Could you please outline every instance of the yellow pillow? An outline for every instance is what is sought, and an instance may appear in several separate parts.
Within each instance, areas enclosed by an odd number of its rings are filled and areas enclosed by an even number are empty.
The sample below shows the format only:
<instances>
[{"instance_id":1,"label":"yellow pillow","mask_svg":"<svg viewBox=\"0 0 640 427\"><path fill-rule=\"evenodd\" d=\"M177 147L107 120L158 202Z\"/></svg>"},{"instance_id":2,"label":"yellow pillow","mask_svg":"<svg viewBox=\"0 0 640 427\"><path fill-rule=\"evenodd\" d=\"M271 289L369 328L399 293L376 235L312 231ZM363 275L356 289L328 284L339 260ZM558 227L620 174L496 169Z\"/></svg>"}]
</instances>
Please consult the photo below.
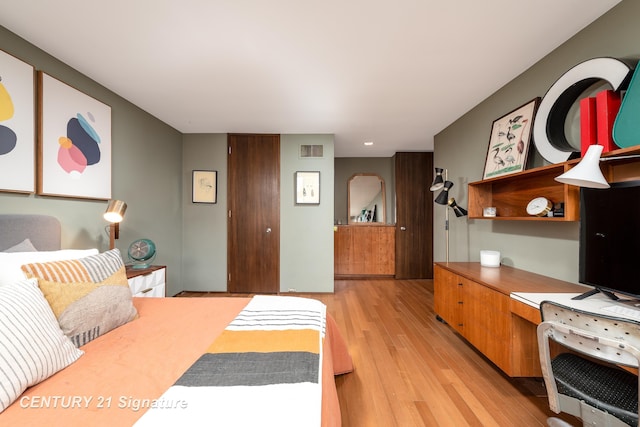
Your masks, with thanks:
<instances>
[{"instance_id":1,"label":"yellow pillow","mask_svg":"<svg viewBox=\"0 0 640 427\"><path fill-rule=\"evenodd\" d=\"M57 318L63 332L79 347L107 332L136 318L138 313L133 305L131 292L128 284L124 264L118 248L100 254L72 260L26 264L21 267L27 277L38 279L39 286Z\"/></svg>"}]
</instances>

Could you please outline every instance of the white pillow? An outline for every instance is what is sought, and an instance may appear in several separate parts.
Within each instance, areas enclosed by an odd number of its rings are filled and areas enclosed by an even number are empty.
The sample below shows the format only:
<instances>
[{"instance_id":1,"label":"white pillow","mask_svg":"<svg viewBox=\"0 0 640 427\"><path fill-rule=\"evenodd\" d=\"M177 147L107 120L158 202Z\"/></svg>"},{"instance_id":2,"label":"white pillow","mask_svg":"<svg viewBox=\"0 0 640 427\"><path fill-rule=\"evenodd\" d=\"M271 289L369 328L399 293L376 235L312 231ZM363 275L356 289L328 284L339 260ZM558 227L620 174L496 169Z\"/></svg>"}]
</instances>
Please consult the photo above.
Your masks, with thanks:
<instances>
[{"instance_id":1,"label":"white pillow","mask_svg":"<svg viewBox=\"0 0 640 427\"><path fill-rule=\"evenodd\" d=\"M0 286L10 284L27 278L21 269L21 265L42 262L57 261L81 258L99 253L98 249L77 250L73 249L53 251L23 252L18 252L8 253L0 252Z\"/></svg>"},{"instance_id":2,"label":"white pillow","mask_svg":"<svg viewBox=\"0 0 640 427\"><path fill-rule=\"evenodd\" d=\"M40 290L34 278L0 287L0 414L28 388L44 380L77 360L84 352L75 347L68 337L64 335L59 326L54 314Z\"/></svg>"},{"instance_id":3,"label":"white pillow","mask_svg":"<svg viewBox=\"0 0 640 427\"><path fill-rule=\"evenodd\" d=\"M21 242L9 248L4 250L3 252L33 252L37 251L37 250L32 243L28 237Z\"/></svg>"}]
</instances>

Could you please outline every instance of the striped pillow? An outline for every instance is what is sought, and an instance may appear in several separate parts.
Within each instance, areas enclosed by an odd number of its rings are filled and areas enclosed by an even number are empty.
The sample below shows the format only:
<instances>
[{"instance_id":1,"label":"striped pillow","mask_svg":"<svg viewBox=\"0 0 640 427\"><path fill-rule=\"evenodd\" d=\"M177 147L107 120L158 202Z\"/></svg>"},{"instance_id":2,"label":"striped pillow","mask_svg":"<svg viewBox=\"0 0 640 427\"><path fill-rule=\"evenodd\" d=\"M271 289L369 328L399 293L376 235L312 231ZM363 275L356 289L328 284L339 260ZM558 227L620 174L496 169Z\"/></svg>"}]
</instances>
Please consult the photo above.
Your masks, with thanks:
<instances>
[{"instance_id":1,"label":"striped pillow","mask_svg":"<svg viewBox=\"0 0 640 427\"><path fill-rule=\"evenodd\" d=\"M30 279L0 287L0 413L4 410L24 392L27 388L40 382L77 360L83 354L62 332L51 309L37 285L37 280Z\"/></svg>"},{"instance_id":2,"label":"striped pillow","mask_svg":"<svg viewBox=\"0 0 640 427\"><path fill-rule=\"evenodd\" d=\"M123 261L118 248L103 253L72 260L29 264L23 265L22 269L29 278L37 278L39 286L53 310L64 333L79 347L107 332L136 318L137 312L132 302L132 296L128 283Z\"/></svg>"}]
</instances>

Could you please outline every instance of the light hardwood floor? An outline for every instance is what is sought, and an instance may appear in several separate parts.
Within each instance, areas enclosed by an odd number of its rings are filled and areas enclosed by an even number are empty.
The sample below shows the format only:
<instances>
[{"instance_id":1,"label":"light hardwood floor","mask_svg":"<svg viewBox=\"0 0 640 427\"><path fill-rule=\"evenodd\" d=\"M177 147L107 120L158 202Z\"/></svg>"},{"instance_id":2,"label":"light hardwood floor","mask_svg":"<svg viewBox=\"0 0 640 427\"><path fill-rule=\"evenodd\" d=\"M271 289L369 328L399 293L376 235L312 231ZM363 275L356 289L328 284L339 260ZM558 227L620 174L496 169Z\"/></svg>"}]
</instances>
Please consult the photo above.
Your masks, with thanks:
<instances>
[{"instance_id":1,"label":"light hardwood floor","mask_svg":"<svg viewBox=\"0 0 640 427\"><path fill-rule=\"evenodd\" d=\"M471 426L502 426L509 427L546 426L546 418L556 415L549 410L541 379L511 379L476 351L447 325L436 320L433 308L433 284L431 280L346 280L335 282L335 294L296 294L319 299L325 303L329 312L335 319L347 343L354 362L355 371L336 378L344 427ZM581 425L575 417L561 417L576 426Z\"/></svg>"}]
</instances>

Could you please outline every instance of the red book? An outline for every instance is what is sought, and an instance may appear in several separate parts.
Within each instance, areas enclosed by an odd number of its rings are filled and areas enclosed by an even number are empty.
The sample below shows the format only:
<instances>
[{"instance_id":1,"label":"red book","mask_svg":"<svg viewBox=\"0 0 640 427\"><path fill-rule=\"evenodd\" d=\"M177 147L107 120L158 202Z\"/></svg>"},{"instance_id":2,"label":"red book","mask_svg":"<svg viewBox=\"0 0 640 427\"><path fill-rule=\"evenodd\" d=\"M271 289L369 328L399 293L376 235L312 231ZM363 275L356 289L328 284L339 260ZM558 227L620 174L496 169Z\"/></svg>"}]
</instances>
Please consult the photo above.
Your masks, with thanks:
<instances>
[{"instance_id":1,"label":"red book","mask_svg":"<svg viewBox=\"0 0 640 427\"><path fill-rule=\"evenodd\" d=\"M594 97L588 97L580 100L580 130L581 154L583 157L589 147L589 146L597 143L596 98Z\"/></svg>"},{"instance_id":2,"label":"red book","mask_svg":"<svg viewBox=\"0 0 640 427\"><path fill-rule=\"evenodd\" d=\"M615 144L612 134L614 122L620 108L621 102L621 98L619 93L611 90L604 90L596 94L597 133L597 143L603 146L603 153L619 148Z\"/></svg>"}]
</instances>

